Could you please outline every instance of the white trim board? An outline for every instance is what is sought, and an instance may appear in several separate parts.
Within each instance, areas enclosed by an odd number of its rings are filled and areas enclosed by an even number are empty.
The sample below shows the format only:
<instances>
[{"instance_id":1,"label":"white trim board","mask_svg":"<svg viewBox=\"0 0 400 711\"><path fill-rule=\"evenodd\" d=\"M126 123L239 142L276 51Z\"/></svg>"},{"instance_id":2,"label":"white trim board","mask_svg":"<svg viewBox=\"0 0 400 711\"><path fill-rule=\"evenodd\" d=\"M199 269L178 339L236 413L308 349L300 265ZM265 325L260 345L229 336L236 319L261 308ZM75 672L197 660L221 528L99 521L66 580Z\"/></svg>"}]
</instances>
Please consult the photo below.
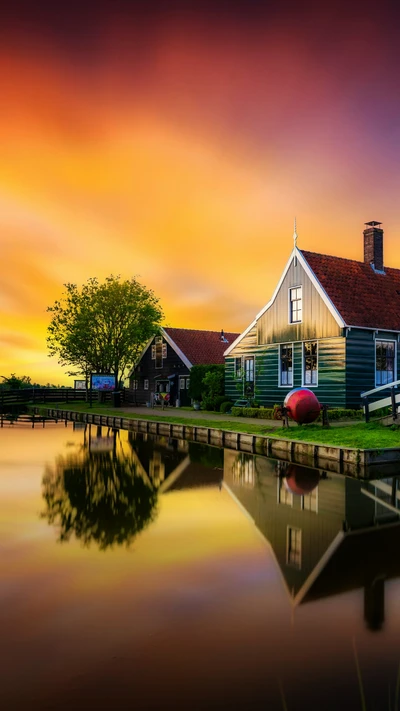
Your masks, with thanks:
<instances>
[{"instance_id":1,"label":"white trim board","mask_svg":"<svg viewBox=\"0 0 400 711\"><path fill-rule=\"evenodd\" d=\"M137 360L136 359L135 363L130 370L127 377L129 378L133 375L134 371L137 366L150 346L155 336L153 335L148 341Z\"/></svg>"},{"instance_id":2,"label":"white trim board","mask_svg":"<svg viewBox=\"0 0 400 711\"><path fill-rule=\"evenodd\" d=\"M184 354L175 343L173 340L163 328L160 329L160 334L175 352L187 367L190 369L192 368L192 364ZM154 339L156 334L154 334L149 340L134 365L129 372L127 378L131 377L135 369L141 360L152 343Z\"/></svg>"},{"instance_id":3,"label":"white trim board","mask_svg":"<svg viewBox=\"0 0 400 711\"><path fill-rule=\"evenodd\" d=\"M192 364L189 360L185 355L175 343L171 337L166 332L163 328L161 330L164 337L166 341L175 352L180 358L186 366L190 369L192 368Z\"/></svg>"},{"instance_id":4,"label":"white trim board","mask_svg":"<svg viewBox=\"0 0 400 711\"><path fill-rule=\"evenodd\" d=\"M347 326L345 322L322 286L303 255L299 249L295 247L292 252L286 265L276 288L271 299L257 315L250 325L245 330L231 345L223 354L226 358L231 352L255 325L261 316L271 307L275 300L293 260L297 258L300 264L306 273L315 288L339 326L343 328Z\"/></svg>"}]
</instances>

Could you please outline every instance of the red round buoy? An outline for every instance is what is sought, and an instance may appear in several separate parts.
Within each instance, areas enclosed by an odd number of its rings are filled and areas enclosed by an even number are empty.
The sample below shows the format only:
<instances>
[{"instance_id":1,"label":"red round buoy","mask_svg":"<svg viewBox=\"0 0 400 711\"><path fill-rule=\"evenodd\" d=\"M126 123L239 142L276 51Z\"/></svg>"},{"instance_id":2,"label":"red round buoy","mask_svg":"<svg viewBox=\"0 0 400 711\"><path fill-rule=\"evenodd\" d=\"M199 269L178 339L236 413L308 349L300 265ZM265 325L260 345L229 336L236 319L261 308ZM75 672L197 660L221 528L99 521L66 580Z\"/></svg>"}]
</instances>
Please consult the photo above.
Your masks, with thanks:
<instances>
[{"instance_id":1,"label":"red round buoy","mask_svg":"<svg viewBox=\"0 0 400 711\"><path fill-rule=\"evenodd\" d=\"M310 423L316 420L320 414L321 406L314 392L306 388L297 388L290 391L286 396L284 402L284 406L287 410L288 416L296 422L300 424Z\"/></svg>"},{"instance_id":2,"label":"red round buoy","mask_svg":"<svg viewBox=\"0 0 400 711\"><path fill-rule=\"evenodd\" d=\"M320 477L319 470L310 468L291 463L286 470L286 475L284 479L284 483L288 491L296 495L307 495L317 487Z\"/></svg>"}]
</instances>

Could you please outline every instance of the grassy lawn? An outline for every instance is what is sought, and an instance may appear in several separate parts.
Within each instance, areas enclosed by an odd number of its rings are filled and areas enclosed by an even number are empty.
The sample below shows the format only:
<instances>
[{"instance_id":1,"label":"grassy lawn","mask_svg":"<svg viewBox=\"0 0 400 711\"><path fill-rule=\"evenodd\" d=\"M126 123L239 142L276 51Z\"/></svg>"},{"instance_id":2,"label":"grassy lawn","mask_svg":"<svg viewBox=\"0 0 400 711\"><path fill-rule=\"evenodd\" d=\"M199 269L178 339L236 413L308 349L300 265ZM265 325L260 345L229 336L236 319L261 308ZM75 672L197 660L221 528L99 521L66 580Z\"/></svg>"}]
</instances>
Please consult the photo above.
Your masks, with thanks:
<instances>
[{"instance_id":1,"label":"grassy lawn","mask_svg":"<svg viewBox=\"0 0 400 711\"><path fill-rule=\"evenodd\" d=\"M161 416L144 414L124 413L121 409L95 403L91 409L86 403L78 403L73 405L62 403L50 403L39 408L43 410L49 407L73 411L124 417L128 418L158 421L215 428L223 430L248 433L287 439L362 449L380 449L394 447L400 447L400 429L396 427L385 427L379 423L354 422L345 426L340 426L333 424L328 429L324 429L319 425L310 425L273 428L267 425L246 423L232 419L225 419L222 414L220 420L201 418L194 418L178 416Z\"/></svg>"}]
</instances>

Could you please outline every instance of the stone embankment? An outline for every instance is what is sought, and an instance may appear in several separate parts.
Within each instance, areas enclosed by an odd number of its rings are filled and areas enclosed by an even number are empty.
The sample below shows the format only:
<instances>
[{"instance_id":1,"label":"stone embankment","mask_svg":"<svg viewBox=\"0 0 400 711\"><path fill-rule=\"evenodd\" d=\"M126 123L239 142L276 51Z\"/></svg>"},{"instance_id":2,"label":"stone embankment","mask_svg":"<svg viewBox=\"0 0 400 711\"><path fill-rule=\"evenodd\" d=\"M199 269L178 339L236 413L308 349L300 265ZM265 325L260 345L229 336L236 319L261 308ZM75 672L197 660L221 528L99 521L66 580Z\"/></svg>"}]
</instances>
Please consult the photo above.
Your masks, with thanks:
<instances>
[{"instance_id":1,"label":"stone embankment","mask_svg":"<svg viewBox=\"0 0 400 711\"><path fill-rule=\"evenodd\" d=\"M400 449L396 448L382 450L346 448L279 438L279 435L272 437L246 433L234 432L211 427L170 423L162 420L157 421L119 416L85 413L49 408L47 412L48 417L81 422L148 434L188 440L225 448L267 456L318 468L322 470L331 471L364 478L376 475L376 471L370 474L369 467L400 461Z\"/></svg>"}]
</instances>

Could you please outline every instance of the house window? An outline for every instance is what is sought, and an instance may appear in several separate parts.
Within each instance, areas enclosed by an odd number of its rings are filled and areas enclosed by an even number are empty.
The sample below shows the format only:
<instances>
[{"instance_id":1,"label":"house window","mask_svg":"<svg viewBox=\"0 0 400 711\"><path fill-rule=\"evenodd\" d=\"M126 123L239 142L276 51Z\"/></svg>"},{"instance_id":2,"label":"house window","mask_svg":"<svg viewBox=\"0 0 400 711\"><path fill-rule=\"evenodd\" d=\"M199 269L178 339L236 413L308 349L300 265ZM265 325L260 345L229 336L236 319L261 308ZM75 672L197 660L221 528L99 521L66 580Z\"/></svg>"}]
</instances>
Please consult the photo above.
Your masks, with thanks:
<instances>
[{"instance_id":1,"label":"house window","mask_svg":"<svg viewBox=\"0 0 400 711\"><path fill-rule=\"evenodd\" d=\"M301 529L288 526L287 529L287 550L286 563L298 569L302 568L301 567L301 555L302 533Z\"/></svg>"},{"instance_id":2,"label":"house window","mask_svg":"<svg viewBox=\"0 0 400 711\"><path fill-rule=\"evenodd\" d=\"M302 287L298 286L290 289L289 292L290 301L289 308L289 317L290 323L298 323L302 321Z\"/></svg>"},{"instance_id":3,"label":"house window","mask_svg":"<svg viewBox=\"0 0 400 711\"><path fill-rule=\"evenodd\" d=\"M278 478L278 503L290 506L293 506L293 494L290 492L285 483L285 479L281 478Z\"/></svg>"},{"instance_id":4,"label":"house window","mask_svg":"<svg viewBox=\"0 0 400 711\"><path fill-rule=\"evenodd\" d=\"M293 386L293 345L280 345L280 386Z\"/></svg>"},{"instance_id":5,"label":"house window","mask_svg":"<svg viewBox=\"0 0 400 711\"><path fill-rule=\"evenodd\" d=\"M236 359L235 357L235 379L237 380L241 380L242 376L242 359L241 357L237 357Z\"/></svg>"},{"instance_id":6,"label":"house window","mask_svg":"<svg viewBox=\"0 0 400 711\"><path fill-rule=\"evenodd\" d=\"M376 386L384 385L393 382L395 379L395 368L396 346L395 341L389 341L375 340L376 356Z\"/></svg>"},{"instance_id":7,"label":"house window","mask_svg":"<svg viewBox=\"0 0 400 711\"><path fill-rule=\"evenodd\" d=\"M180 378L179 381L179 388L180 390L184 390L185 388L185 380L184 378Z\"/></svg>"},{"instance_id":8,"label":"house window","mask_svg":"<svg viewBox=\"0 0 400 711\"><path fill-rule=\"evenodd\" d=\"M138 380L133 380L132 383L132 388L133 390L137 390L138 388Z\"/></svg>"},{"instance_id":9,"label":"house window","mask_svg":"<svg viewBox=\"0 0 400 711\"><path fill-rule=\"evenodd\" d=\"M162 343L162 337L156 337L155 340L155 347L154 345L155 353L155 368L162 368L163 366L164 349L164 345L166 346L167 345Z\"/></svg>"},{"instance_id":10,"label":"house window","mask_svg":"<svg viewBox=\"0 0 400 711\"><path fill-rule=\"evenodd\" d=\"M186 389L189 389L190 383L190 378L186 378Z\"/></svg>"},{"instance_id":11,"label":"house window","mask_svg":"<svg viewBox=\"0 0 400 711\"><path fill-rule=\"evenodd\" d=\"M318 352L317 341L313 342L305 342L303 346L303 385L318 385Z\"/></svg>"},{"instance_id":12,"label":"house window","mask_svg":"<svg viewBox=\"0 0 400 711\"><path fill-rule=\"evenodd\" d=\"M309 511L316 512L318 511L318 486L313 491L307 494L302 497L302 508Z\"/></svg>"},{"instance_id":13,"label":"house window","mask_svg":"<svg viewBox=\"0 0 400 711\"><path fill-rule=\"evenodd\" d=\"M244 487L253 488L255 484L255 477L254 456L242 453L237 455L237 458L232 467L233 479L236 484Z\"/></svg>"},{"instance_id":14,"label":"house window","mask_svg":"<svg viewBox=\"0 0 400 711\"><path fill-rule=\"evenodd\" d=\"M254 356L244 358L245 389L245 395L248 397L254 395Z\"/></svg>"},{"instance_id":15,"label":"house window","mask_svg":"<svg viewBox=\"0 0 400 711\"><path fill-rule=\"evenodd\" d=\"M144 390L148 390L149 388L149 381L148 379L144 379Z\"/></svg>"}]
</instances>

